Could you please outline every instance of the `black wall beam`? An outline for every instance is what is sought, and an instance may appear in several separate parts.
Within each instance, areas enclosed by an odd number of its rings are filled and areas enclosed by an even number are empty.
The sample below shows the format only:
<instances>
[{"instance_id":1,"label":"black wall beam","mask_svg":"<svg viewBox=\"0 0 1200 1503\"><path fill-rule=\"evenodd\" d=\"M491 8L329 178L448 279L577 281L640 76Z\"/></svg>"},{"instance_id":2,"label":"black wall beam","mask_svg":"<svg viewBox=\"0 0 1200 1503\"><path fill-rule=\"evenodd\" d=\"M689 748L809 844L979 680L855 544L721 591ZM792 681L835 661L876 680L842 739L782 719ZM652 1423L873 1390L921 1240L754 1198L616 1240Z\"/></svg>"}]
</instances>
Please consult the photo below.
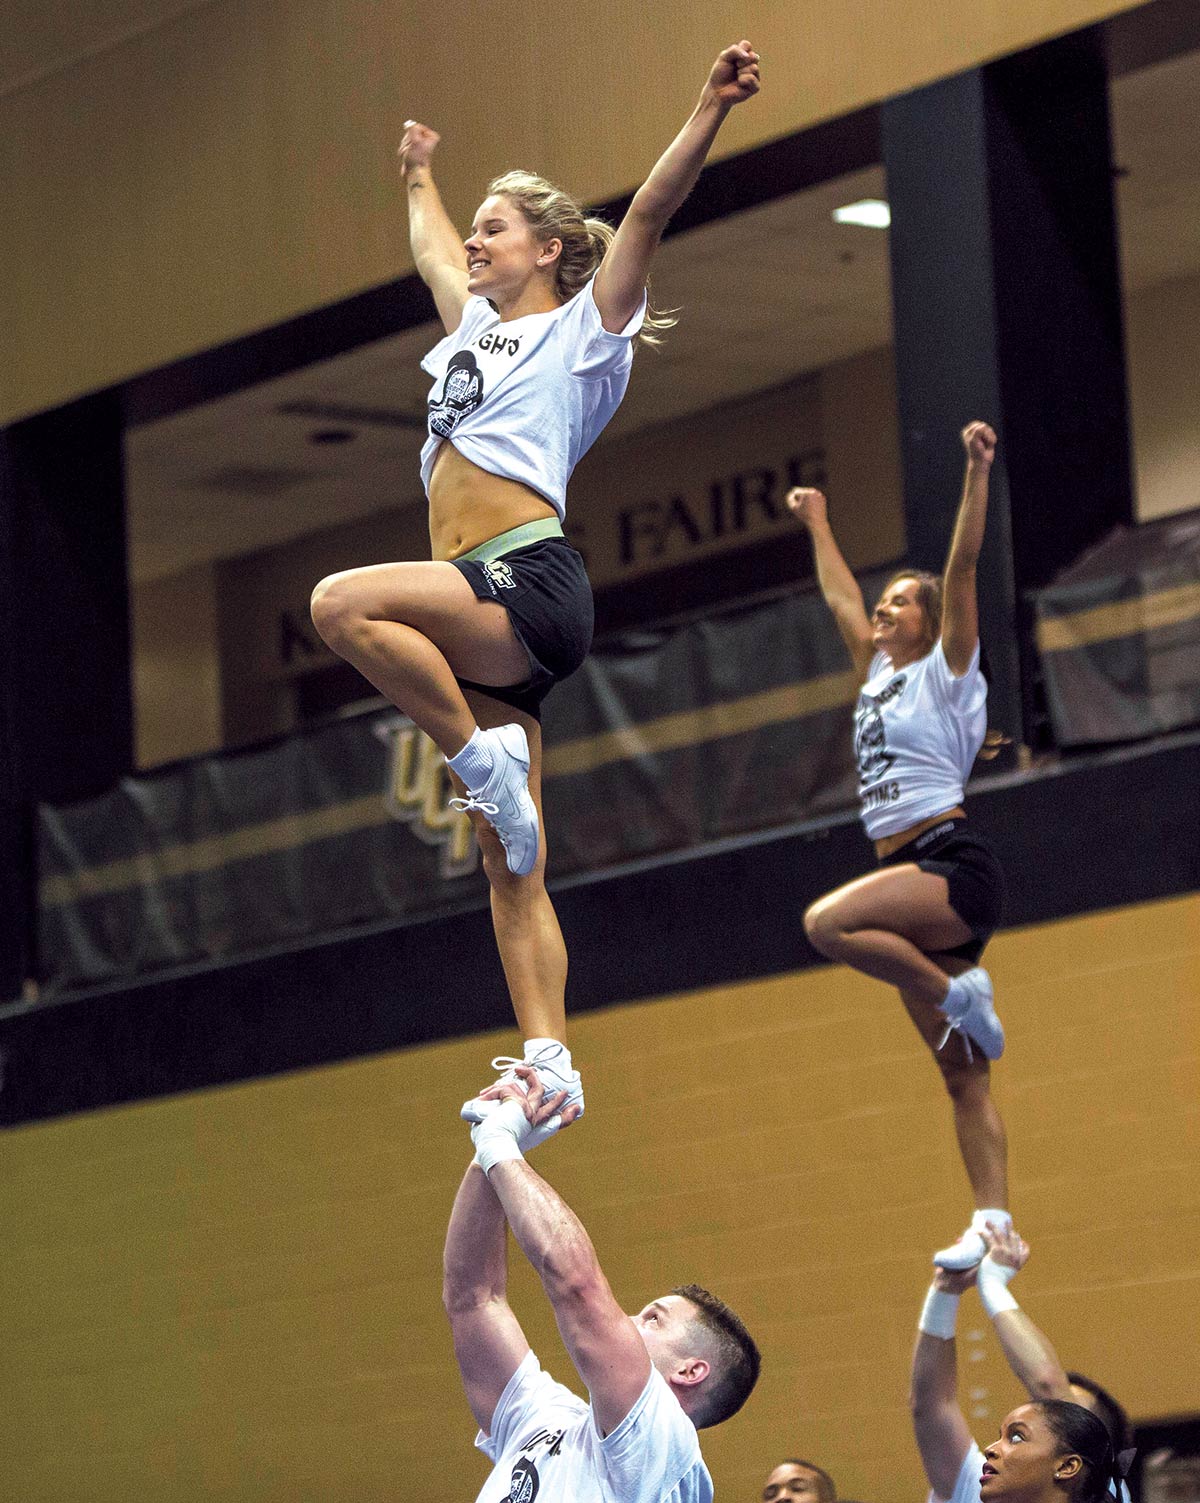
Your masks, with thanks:
<instances>
[{"instance_id":1,"label":"black wall beam","mask_svg":"<svg viewBox=\"0 0 1200 1503\"><path fill-rule=\"evenodd\" d=\"M1034 659L1023 599L1116 525L1133 519L1133 491L1105 61L1101 33L1085 30L896 99L884 105L882 132L892 218L891 252L906 524L913 564L938 568L946 548L960 491L963 456L956 435L965 421L979 416L995 423L1002 446L980 576L982 633L993 671L991 720L1034 740Z\"/></svg>"}]
</instances>

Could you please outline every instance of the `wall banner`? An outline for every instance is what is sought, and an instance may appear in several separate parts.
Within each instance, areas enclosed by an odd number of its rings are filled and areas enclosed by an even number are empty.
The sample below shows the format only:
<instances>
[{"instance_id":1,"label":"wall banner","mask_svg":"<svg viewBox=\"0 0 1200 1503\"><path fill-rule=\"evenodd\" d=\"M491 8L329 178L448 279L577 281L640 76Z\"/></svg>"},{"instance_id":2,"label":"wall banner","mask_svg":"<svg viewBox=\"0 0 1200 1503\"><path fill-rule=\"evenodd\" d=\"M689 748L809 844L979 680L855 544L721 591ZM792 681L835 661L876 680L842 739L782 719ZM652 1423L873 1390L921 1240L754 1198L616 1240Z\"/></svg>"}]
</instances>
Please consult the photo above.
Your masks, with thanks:
<instances>
[{"instance_id":1,"label":"wall banner","mask_svg":"<svg viewBox=\"0 0 1200 1503\"><path fill-rule=\"evenodd\" d=\"M1065 747L1128 741L1200 724L1200 512L1190 512L1129 529L1119 529L1077 561L1049 587L1034 594L1037 639L1056 742Z\"/></svg>"},{"instance_id":2,"label":"wall banner","mask_svg":"<svg viewBox=\"0 0 1200 1503\"><path fill-rule=\"evenodd\" d=\"M183 963L230 960L278 944L297 943L355 925L428 917L486 901L486 882L468 821L447 807L451 789L437 749L395 710L383 708L247 751L201 758L157 774L124 780L106 796L78 806L39 811L42 979L48 992L131 978ZM804 592L664 630L630 634L604 645L546 702L544 795L551 854L550 880L831 812L852 802L854 791L849 712L856 686L826 609L815 592Z\"/></svg>"}]
</instances>

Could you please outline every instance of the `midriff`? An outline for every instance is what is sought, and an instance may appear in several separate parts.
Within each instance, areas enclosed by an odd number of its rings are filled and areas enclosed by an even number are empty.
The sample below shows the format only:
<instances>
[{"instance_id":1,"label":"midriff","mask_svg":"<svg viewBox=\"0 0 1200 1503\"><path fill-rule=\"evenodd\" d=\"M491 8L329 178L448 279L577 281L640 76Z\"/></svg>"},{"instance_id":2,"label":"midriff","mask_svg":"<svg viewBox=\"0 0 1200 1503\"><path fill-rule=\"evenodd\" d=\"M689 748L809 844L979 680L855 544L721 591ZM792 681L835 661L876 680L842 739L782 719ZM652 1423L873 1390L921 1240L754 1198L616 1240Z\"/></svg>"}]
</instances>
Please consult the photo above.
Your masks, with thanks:
<instances>
[{"instance_id":1,"label":"midriff","mask_svg":"<svg viewBox=\"0 0 1200 1503\"><path fill-rule=\"evenodd\" d=\"M435 457L429 488L429 527L433 559L451 561L501 533L531 521L558 515L551 503L521 483L486 472L464 457L449 440L443 440Z\"/></svg>"},{"instance_id":2,"label":"midriff","mask_svg":"<svg viewBox=\"0 0 1200 1503\"><path fill-rule=\"evenodd\" d=\"M877 858L881 860L893 854L902 847L928 829L941 822L953 818L966 818L965 810L961 805L923 820L906 830L882 838L874 842Z\"/></svg>"}]
</instances>

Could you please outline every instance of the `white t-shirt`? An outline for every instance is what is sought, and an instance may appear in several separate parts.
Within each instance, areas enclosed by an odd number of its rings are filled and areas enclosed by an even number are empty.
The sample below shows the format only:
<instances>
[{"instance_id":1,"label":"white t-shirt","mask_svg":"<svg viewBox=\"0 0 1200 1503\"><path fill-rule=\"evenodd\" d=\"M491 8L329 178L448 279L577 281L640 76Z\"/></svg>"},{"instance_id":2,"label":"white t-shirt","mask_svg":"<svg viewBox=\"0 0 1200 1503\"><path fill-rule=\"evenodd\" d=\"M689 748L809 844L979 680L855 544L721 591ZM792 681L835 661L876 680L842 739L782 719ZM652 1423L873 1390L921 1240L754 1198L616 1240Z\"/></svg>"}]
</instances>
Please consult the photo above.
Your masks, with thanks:
<instances>
[{"instance_id":1,"label":"white t-shirt","mask_svg":"<svg viewBox=\"0 0 1200 1503\"><path fill-rule=\"evenodd\" d=\"M530 1351L510 1379L493 1413L491 1436L477 1435L475 1444L496 1465L476 1498L481 1503L566 1503L711 1503L714 1485L701 1456L697 1431L659 1372L653 1368L643 1392L620 1424L607 1436L600 1435L591 1406L546 1374Z\"/></svg>"},{"instance_id":2,"label":"white t-shirt","mask_svg":"<svg viewBox=\"0 0 1200 1503\"><path fill-rule=\"evenodd\" d=\"M961 1467L950 1499L942 1500L931 1490L928 1496L928 1503L980 1503L981 1470L985 1459L982 1449L973 1440ZM1127 1483L1121 1482L1121 1503L1131 1503ZM1116 1491L1114 1484L1109 1482L1109 1495L1115 1499Z\"/></svg>"},{"instance_id":3,"label":"white t-shirt","mask_svg":"<svg viewBox=\"0 0 1200 1503\"><path fill-rule=\"evenodd\" d=\"M981 1471L985 1460L982 1450L973 1440L958 1473L953 1491L948 1499L942 1501L932 1489L929 1494L929 1503L980 1503L980 1493Z\"/></svg>"},{"instance_id":4,"label":"white t-shirt","mask_svg":"<svg viewBox=\"0 0 1200 1503\"><path fill-rule=\"evenodd\" d=\"M897 671L885 653L877 653L871 662L868 679L860 692L855 721L855 745L863 823L871 840L906 830L923 819L943 813L962 802L964 785L987 732L987 684L979 669L978 642L966 673L958 678L951 673L940 639L925 657Z\"/></svg>"},{"instance_id":5,"label":"white t-shirt","mask_svg":"<svg viewBox=\"0 0 1200 1503\"><path fill-rule=\"evenodd\" d=\"M567 483L575 465L589 449L618 408L628 386L633 340L645 320L646 300L619 334L605 330L595 301L593 280L560 308L503 322L485 298L469 297L457 329L443 338L420 363L435 379L428 401L428 436L421 453L421 476L427 494L435 457L443 439L449 439L464 456L483 470L524 484L549 501L563 518Z\"/></svg>"}]
</instances>

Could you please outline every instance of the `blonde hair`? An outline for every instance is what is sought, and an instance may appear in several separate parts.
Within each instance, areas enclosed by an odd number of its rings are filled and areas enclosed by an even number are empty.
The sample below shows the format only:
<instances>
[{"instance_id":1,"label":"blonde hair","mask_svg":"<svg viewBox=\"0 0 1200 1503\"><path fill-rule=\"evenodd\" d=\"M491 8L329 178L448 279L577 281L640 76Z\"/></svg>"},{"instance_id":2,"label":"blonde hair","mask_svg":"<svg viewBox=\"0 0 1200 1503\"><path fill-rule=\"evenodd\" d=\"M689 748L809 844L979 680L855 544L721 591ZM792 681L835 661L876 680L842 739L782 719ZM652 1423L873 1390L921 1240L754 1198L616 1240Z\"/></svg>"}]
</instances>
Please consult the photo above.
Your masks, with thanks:
<instances>
[{"instance_id":1,"label":"blonde hair","mask_svg":"<svg viewBox=\"0 0 1200 1503\"><path fill-rule=\"evenodd\" d=\"M881 591L881 598L900 580L911 579L916 583L916 600L923 611L929 631L930 651L940 638L942 625L943 583L941 576L923 570L903 569L898 571L886 582ZM1011 744L1011 738L997 728L987 728L983 743L977 756L980 761L994 760L1004 746Z\"/></svg>"},{"instance_id":2,"label":"blonde hair","mask_svg":"<svg viewBox=\"0 0 1200 1503\"><path fill-rule=\"evenodd\" d=\"M564 302L577 294L598 269L615 236L615 229L602 219L585 216L574 200L563 190L534 174L515 169L496 178L488 185L488 193L507 198L527 222L536 240L544 242L557 238L563 247L556 266L556 291ZM678 322L674 315L648 306L645 319L636 341L647 346L661 345L663 333Z\"/></svg>"}]
</instances>

